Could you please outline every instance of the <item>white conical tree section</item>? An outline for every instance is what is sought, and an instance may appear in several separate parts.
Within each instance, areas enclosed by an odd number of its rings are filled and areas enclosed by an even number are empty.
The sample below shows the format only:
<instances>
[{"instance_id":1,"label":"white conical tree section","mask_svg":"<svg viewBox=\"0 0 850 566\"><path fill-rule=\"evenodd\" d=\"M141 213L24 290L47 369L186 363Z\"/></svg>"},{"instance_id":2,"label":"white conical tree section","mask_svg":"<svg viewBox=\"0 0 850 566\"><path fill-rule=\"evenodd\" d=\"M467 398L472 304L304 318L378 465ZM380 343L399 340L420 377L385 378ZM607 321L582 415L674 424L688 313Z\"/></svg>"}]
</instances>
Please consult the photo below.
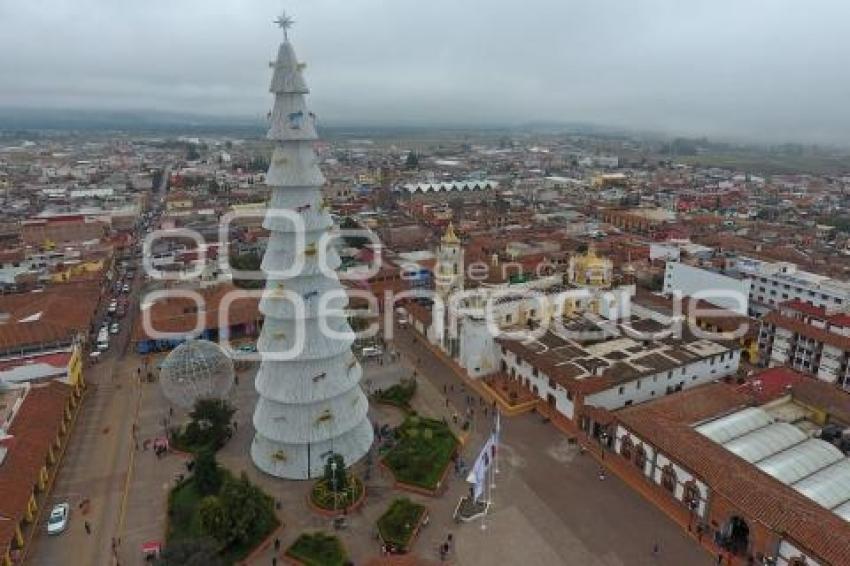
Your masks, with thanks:
<instances>
[{"instance_id":1,"label":"white conical tree section","mask_svg":"<svg viewBox=\"0 0 850 566\"><path fill-rule=\"evenodd\" d=\"M367 418L368 401L360 387L361 368L351 351L354 336L345 317L339 310L348 303L343 296L329 301L338 314L319 307L323 295L341 291L341 286L334 271L341 261L331 245L325 254L321 251L323 236L333 226L320 194L324 179L312 144L317 139L315 117L308 109L304 96L308 90L291 44L286 38L278 50L271 85L275 98L268 137L276 142L266 180L272 193L264 225L271 233L261 267L268 277L260 309L266 320L257 346L263 360L254 384L259 395L253 417L255 435L251 449L252 459L261 470L281 478L304 479L322 476L325 461L331 453L341 454L347 466L353 464L367 453L373 442L373 429ZM303 301L303 308L295 308L291 300L292 295ZM280 211L297 215L300 222L295 222ZM302 239L295 233L299 226L303 230ZM320 269L320 261L329 269Z\"/></svg>"}]
</instances>

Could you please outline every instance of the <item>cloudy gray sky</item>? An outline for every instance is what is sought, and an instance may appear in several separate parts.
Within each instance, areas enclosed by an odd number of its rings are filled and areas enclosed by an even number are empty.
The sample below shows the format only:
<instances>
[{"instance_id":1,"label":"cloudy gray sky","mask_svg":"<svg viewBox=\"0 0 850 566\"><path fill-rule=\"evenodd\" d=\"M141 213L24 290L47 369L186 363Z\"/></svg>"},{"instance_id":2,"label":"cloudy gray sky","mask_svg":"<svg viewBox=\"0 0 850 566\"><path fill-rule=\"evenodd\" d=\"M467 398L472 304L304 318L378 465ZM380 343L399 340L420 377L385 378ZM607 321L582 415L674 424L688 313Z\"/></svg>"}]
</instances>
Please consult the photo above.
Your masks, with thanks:
<instances>
[{"instance_id":1,"label":"cloudy gray sky","mask_svg":"<svg viewBox=\"0 0 850 566\"><path fill-rule=\"evenodd\" d=\"M146 109L261 117L270 107L268 60L274 55L281 32L270 23L284 6L298 21L291 34L300 58L308 63L307 77L312 89L310 105L326 121L357 123L511 124L532 121L586 122L664 132L784 140L850 143L850 1L837 0L287 0L0 0L0 106L105 109Z\"/></svg>"}]
</instances>

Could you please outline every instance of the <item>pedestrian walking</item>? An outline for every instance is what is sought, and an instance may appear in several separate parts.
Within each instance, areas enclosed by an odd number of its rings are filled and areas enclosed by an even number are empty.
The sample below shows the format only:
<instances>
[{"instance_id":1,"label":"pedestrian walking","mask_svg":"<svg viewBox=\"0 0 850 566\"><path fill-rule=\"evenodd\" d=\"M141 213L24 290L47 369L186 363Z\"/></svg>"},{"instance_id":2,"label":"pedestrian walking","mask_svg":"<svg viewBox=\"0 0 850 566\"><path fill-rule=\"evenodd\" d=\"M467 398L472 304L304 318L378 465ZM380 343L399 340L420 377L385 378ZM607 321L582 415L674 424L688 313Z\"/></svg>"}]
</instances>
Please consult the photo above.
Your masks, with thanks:
<instances>
[{"instance_id":1,"label":"pedestrian walking","mask_svg":"<svg viewBox=\"0 0 850 566\"><path fill-rule=\"evenodd\" d=\"M89 521L85 521L84 524L84 528L86 532L87 535L90 535L92 530Z\"/></svg>"},{"instance_id":2,"label":"pedestrian walking","mask_svg":"<svg viewBox=\"0 0 850 566\"><path fill-rule=\"evenodd\" d=\"M280 548L281 543L279 538L275 538L274 543L274 547L276 552L277 552L281 549Z\"/></svg>"},{"instance_id":3,"label":"pedestrian walking","mask_svg":"<svg viewBox=\"0 0 850 566\"><path fill-rule=\"evenodd\" d=\"M658 543L656 542L653 546L652 553L654 557L658 557L660 553L660 547Z\"/></svg>"}]
</instances>

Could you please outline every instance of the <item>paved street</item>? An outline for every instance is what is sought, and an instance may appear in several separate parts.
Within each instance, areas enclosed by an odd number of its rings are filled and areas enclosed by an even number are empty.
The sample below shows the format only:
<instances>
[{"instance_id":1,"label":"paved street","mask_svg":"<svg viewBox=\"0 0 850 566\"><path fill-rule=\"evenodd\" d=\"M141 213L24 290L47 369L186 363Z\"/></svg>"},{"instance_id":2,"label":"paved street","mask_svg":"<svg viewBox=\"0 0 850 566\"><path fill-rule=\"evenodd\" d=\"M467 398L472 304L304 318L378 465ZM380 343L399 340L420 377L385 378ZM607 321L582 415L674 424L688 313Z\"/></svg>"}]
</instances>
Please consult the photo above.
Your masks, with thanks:
<instances>
[{"instance_id":1,"label":"paved street","mask_svg":"<svg viewBox=\"0 0 850 566\"><path fill-rule=\"evenodd\" d=\"M121 515L122 503L132 447L132 430L138 397L135 356L122 356L122 351L128 339L131 315L122 324L121 334L113 338L113 346L99 362L87 370L86 377L89 388L77 422L70 439L52 494L52 502L67 501L73 506L69 531L58 537L47 537L41 528L29 555L29 562L36 565L52 566L68 562L69 547L74 547L74 564L110 564L112 537L116 536ZM43 522L50 507L45 505L40 518ZM86 521L93 531L87 536L84 527ZM83 501L88 501L88 506L79 507Z\"/></svg>"},{"instance_id":2,"label":"paved street","mask_svg":"<svg viewBox=\"0 0 850 566\"><path fill-rule=\"evenodd\" d=\"M126 308L127 315L120 321L120 333L110 337L110 347L97 363L85 368L85 378L89 386L77 421L70 438L51 496L51 502L68 501L72 508L68 531L57 537L49 537L41 527L27 555L27 563L39 566L54 566L58 564L85 565L106 565L114 563L113 540L120 540L127 512L127 498L129 482L133 476L128 474L135 455L133 432L148 385L139 386L137 372L142 360L131 350L131 330L136 316L143 279L141 267L134 259L129 264L136 268ZM155 523L163 516L150 502L160 498L149 498L148 505L137 506L133 511ZM157 194L164 194L170 169L166 168ZM46 504L40 511L39 522L43 525L51 506ZM96 318L102 321L106 312L99 312ZM85 523L90 525L91 533L86 534ZM107 301L103 301L101 311L105 311Z\"/></svg>"}]
</instances>

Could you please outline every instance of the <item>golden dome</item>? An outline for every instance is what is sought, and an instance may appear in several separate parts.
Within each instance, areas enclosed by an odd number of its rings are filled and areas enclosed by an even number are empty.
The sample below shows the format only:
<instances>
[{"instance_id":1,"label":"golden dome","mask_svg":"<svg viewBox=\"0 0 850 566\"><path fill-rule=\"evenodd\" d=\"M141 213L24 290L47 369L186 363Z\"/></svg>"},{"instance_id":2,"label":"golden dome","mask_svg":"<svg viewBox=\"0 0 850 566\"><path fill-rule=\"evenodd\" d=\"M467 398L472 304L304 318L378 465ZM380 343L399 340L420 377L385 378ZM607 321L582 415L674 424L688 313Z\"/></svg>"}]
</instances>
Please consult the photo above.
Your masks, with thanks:
<instances>
[{"instance_id":1,"label":"golden dome","mask_svg":"<svg viewBox=\"0 0 850 566\"><path fill-rule=\"evenodd\" d=\"M450 222L447 227L445 234L442 236L441 241L447 244L459 244L460 241L456 234L454 230L453 224L454 223Z\"/></svg>"}]
</instances>

